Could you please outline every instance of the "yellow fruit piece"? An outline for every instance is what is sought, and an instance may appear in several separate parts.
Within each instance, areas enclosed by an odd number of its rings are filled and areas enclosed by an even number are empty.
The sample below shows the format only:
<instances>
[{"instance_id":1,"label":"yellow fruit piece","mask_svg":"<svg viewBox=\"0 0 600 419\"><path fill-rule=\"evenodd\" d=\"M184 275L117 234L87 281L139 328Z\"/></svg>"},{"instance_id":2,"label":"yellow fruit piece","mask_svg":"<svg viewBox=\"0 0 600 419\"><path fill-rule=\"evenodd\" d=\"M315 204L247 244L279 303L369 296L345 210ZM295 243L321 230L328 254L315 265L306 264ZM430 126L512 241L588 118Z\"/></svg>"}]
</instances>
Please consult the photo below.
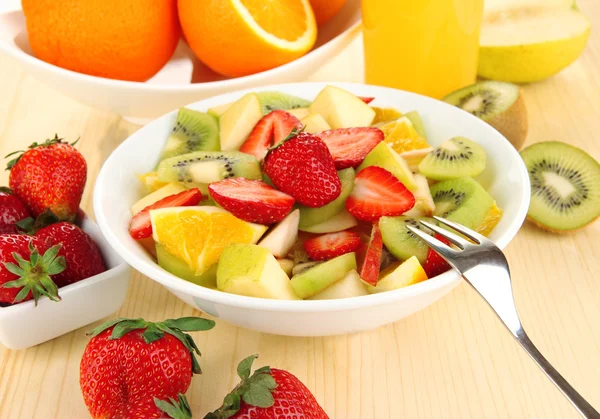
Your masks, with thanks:
<instances>
[{"instance_id":1,"label":"yellow fruit piece","mask_svg":"<svg viewBox=\"0 0 600 419\"><path fill-rule=\"evenodd\" d=\"M393 108L387 108L371 107L375 112L375 117L372 123L373 125L381 123L393 121L398 119L402 117L402 113L397 110Z\"/></svg>"},{"instance_id":2,"label":"yellow fruit piece","mask_svg":"<svg viewBox=\"0 0 600 419\"><path fill-rule=\"evenodd\" d=\"M303 55L311 49L316 41L317 29L314 15L309 0L281 0L275 1L253 0L228 0L214 1L178 0L178 7L180 22L186 39L192 49L201 61L220 74L232 77L244 76L273 68L289 62Z\"/></svg>"},{"instance_id":3,"label":"yellow fruit piece","mask_svg":"<svg viewBox=\"0 0 600 419\"><path fill-rule=\"evenodd\" d=\"M401 153L414 150L429 148L430 146L417 132L408 118L404 116L396 120L379 125L385 136L384 141L390 145L397 153Z\"/></svg>"},{"instance_id":4,"label":"yellow fruit piece","mask_svg":"<svg viewBox=\"0 0 600 419\"><path fill-rule=\"evenodd\" d=\"M476 228L476 231L485 236L488 236L499 222L504 212L498 207L496 203L494 203L481 225Z\"/></svg>"},{"instance_id":5,"label":"yellow fruit piece","mask_svg":"<svg viewBox=\"0 0 600 419\"><path fill-rule=\"evenodd\" d=\"M162 182L158 180L158 174L155 172L149 172L144 174L138 174L137 176L140 180L146 187L149 193L153 192L167 185L169 182Z\"/></svg>"},{"instance_id":6,"label":"yellow fruit piece","mask_svg":"<svg viewBox=\"0 0 600 419\"><path fill-rule=\"evenodd\" d=\"M374 287L371 285L367 284L367 289L370 294L382 292L391 291L421 282L427 280L428 278L424 270L416 257L413 256L403 262L394 262L380 273L378 284Z\"/></svg>"},{"instance_id":7,"label":"yellow fruit piece","mask_svg":"<svg viewBox=\"0 0 600 419\"><path fill-rule=\"evenodd\" d=\"M182 260L198 275L217 262L224 248L229 244L234 243L251 244L256 243L265 231L267 227L242 221L223 209L215 207L181 207L155 210L150 211L153 230L153 237L155 241L161 244L166 251Z\"/></svg>"},{"instance_id":8,"label":"yellow fruit piece","mask_svg":"<svg viewBox=\"0 0 600 419\"><path fill-rule=\"evenodd\" d=\"M166 197L177 194L186 190L181 184L177 183L169 183L161 188L145 196L132 205L131 211L132 215L137 214L145 208L153 204Z\"/></svg>"}]
</instances>

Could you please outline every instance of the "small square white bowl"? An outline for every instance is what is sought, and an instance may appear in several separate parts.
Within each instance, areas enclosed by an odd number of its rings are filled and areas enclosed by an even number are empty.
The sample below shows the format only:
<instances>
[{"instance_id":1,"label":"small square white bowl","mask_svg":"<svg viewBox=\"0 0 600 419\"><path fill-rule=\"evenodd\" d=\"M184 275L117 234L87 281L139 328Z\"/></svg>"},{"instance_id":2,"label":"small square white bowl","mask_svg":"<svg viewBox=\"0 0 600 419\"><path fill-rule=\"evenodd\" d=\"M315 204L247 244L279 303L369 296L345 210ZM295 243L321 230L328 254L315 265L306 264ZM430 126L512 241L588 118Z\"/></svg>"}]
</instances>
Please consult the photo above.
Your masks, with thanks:
<instances>
[{"instance_id":1,"label":"small square white bowl","mask_svg":"<svg viewBox=\"0 0 600 419\"><path fill-rule=\"evenodd\" d=\"M10 349L22 349L37 345L99 320L112 314L120 308L126 296L130 278L130 268L105 240L97 224L81 212L76 223L92 237L99 247L107 267L107 271L59 289L62 301L54 302L45 297L41 298L36 308L32 300L6 307L0 307L0 343Z\"/></svg>"}]
</instances>

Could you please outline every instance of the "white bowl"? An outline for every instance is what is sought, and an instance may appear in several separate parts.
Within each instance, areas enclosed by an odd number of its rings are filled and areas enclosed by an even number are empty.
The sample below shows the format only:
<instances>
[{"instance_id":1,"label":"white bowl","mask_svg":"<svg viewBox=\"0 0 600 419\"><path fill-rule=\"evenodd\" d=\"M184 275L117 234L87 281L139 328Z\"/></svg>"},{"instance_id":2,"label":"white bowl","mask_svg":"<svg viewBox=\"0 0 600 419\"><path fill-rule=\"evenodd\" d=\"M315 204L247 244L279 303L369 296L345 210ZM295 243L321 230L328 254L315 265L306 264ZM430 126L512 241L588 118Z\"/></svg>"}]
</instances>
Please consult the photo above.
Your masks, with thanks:
<instances>
[{"instance_id":1,"label":"white bowl","mask_svg":"<svg viewBox=\"0 0 600 419\"><path fill-rule=\"evenodd\" d=\"M459 276L454 272L448 272L435 278L399 290L356 298L320 301L288 301L261 299L230 294L198 286L172 275L158 266L153 259L128 233L131 204L141 197L141 186L136 174L152 170L176 118L176 110L142 128L122 143L106 161L97 178L94 195L94 207L99 225L107 240L124 259L136 269L163 285L185 302L211 315L243 327L275 334L299 336L319 336L341 334L376 328L398 320L424 308L443 296L459 283ZM504 211L504 215L490 237L502 248L514 237L524 220L529 203L529 183L527 171L518 153L504 137L490 126L472 115L446 103L419 95L389 88L347 83L334 83L358 95L375 97L372 105L395 107L402 111L416 110L421 114L430 142L435 145L454 136L467 136L482 145L488 156L488 165L479 180L493 196ZM269 86L257 90L276 90L313 100L326 83L295 83ZM189 105L193 109L204 111L211 107L236 100L248 91L242 91L219 96Z\"/></svg>"},{"instance_id":2,"label":"white bowl","mask_svg":"<svg viewBox=\"0 0 600 419\"><path fill-rule=\"evenodd\" d=\"M10 349L22 349L42 343L89 324L115 313L121 306L126 296L130 277L130 267L120 258L106 241L95 223L82 212L76 223L91 236L98 245L107 267L107 271L59 289L59 294L63 300L59 302L54 302L44 297L39 300L37 308L32 300L7 307L0 307L0 343Z\"/></svg>"},{"instance_id":3,"label":"white bowl","mask_svg":"<svg viewBox=\"0 0 600 419\"><path fill-rule=\"evenodd\" d=\"M22 11L13 11L0 14L0 52L15 59L29 72L41 81L71 97L85 104L112 111L139 122L155 118L171 110L199 100L227 92L269 84L306 80L312 73L345 47L360 30L360 0L348 0L342 10L328 23L319 27L318 39L312 51L294 61L274 69L248 76L228 79L214 73L196 59L187 45L182 41L173 57L159 73L145 83L122 81L91 76L71 71L49 64L34 57L29 45Z\"/></svg>"}]
</instances>

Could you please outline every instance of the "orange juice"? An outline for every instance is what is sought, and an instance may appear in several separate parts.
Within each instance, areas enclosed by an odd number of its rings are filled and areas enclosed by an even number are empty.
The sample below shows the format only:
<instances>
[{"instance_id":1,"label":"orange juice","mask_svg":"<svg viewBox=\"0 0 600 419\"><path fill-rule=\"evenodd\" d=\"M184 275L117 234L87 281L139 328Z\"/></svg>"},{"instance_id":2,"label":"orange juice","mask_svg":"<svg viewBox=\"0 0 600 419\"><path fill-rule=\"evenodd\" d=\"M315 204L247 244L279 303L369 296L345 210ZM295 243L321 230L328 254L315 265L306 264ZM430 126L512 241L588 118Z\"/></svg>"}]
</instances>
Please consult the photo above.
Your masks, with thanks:
<instances>
[{"instance_id":1,"label":"orange juice","mask_svg":"<svg viewBox=\"0 0 600 419\"><path fill-rule=\"evenodd\" d=\"M483 9L483 0L362 0L362 6L365 64L365 77L367 83L392 87L415 92L436 98L440 98L455 90L475 82L476 78L479 34Z\"/></svg>"}]
</instances>

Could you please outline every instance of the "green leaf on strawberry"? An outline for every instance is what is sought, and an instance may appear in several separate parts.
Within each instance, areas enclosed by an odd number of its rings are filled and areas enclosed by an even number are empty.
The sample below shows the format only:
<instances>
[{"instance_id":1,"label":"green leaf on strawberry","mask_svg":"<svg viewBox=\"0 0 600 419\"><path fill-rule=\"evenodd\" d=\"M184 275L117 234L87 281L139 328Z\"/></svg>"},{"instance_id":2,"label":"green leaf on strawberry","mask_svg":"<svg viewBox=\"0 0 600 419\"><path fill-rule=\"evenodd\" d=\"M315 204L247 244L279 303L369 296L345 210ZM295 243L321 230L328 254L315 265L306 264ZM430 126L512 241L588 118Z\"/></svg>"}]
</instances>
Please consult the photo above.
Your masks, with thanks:
<instances>
[{"instance_id":1,"label":"green leaf on strawberry","mask_svg":"<svg viewBox=\"0 0 600 419\"><path fill-rule=\"evenodd\" d=\"M162 400L155 397L154 402L157 407L171 418L176 419L192 419L192 414L191 409L188 402L186 398L183 394L178 394L178 400L169 397L169 401Z\"/></svg>"}]
</instances>

